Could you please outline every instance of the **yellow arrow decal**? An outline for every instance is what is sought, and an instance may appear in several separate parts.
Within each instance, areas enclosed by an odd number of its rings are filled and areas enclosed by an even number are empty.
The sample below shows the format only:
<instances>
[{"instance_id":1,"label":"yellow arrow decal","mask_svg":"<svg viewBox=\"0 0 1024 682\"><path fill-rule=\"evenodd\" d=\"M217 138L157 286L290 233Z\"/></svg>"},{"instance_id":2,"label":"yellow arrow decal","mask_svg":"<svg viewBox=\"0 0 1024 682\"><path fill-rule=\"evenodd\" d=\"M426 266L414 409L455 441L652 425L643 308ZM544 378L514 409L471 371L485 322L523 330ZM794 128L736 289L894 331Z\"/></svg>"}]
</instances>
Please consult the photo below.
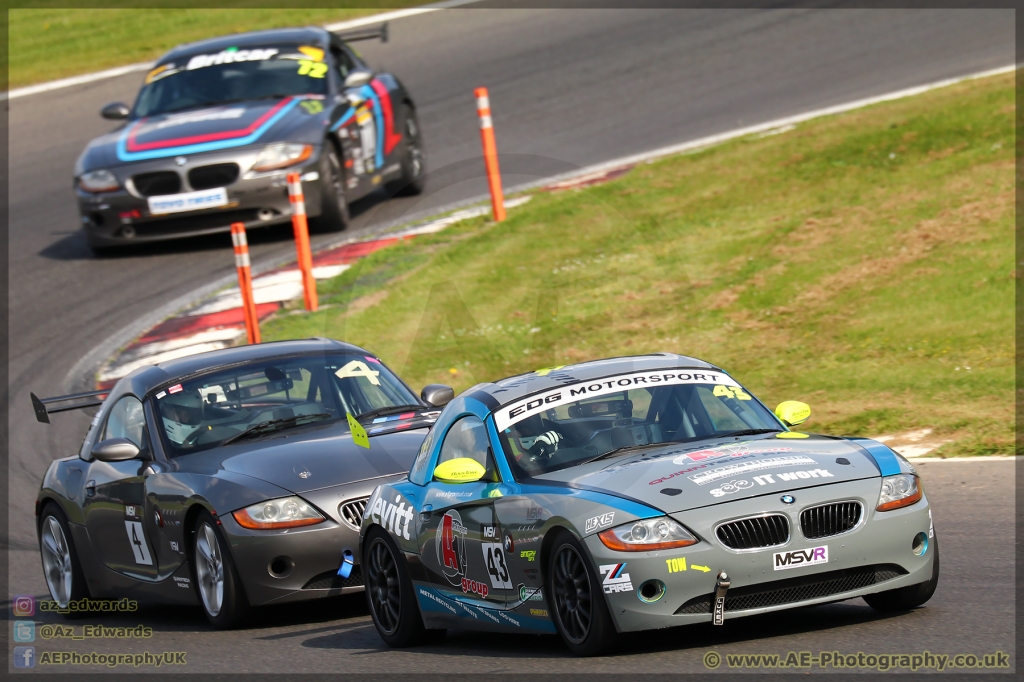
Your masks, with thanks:
<instances>
[{"instance_id":1,"label":"yellow arrow decal","mask_svg":"<svg viewBox=\"0 0 1024 682\"><path fill-rule=\"evenodd\" d=\"M710 568L706 566L690 564L690 568L694 570L698 570L707 573L705 572L710 572Z\"/></svg>"}]
</instances>

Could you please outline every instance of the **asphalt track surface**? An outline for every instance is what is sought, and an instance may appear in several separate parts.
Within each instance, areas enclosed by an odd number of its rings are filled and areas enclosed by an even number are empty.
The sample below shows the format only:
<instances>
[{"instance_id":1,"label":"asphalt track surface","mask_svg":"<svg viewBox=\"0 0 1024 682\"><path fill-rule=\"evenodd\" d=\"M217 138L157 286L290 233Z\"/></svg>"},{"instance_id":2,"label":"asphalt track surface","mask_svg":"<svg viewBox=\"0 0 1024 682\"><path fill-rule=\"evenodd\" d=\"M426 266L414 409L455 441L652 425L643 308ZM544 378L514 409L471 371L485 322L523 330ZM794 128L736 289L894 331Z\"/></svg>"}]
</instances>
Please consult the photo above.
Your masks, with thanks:
<instances>
[{"instance_id":1,"label":"asphalt track surface","mask_svg":"<svg viewBox=\"0 0 1024 682\"><path fill-rule=\"evenodd\" d=\"M356 206L352 235L486 192L472 88L489 86L505 185L512 186L579 167L843 102L1008 65L1015 59L1013 10L501 10L458 9L393 21L390 43L358 46L372 65L398 73L418 103L431 172L427 196L390 202L365 201ZM351 670L445 672L668 671L702 670L698 654L713 644L734 652L837 648L856 651L1011 651L1013 644L1012 465L1005 463L928 465L926 471L942 537L943 581L929 608L882 619L858 602L739 621L722 630L685 628L629 640L636 654L582 663L567 660L556 639L483 635L455 635L442 647L386 654L358 597L267 611L254 630L211 634L197 611L145 611L138 616L157 631L152 642L95 646L95 651L183 650L189 652L188 671L325 671L344 666ZM89 418L75 413L57 417L49 428L34 422L27 393L53 394L81 387L87 375L68 376L80 358L145 313L233 271L229 237L219 236L136 249L111 258L94 258L81 237L71 183L72 163L89 139L111 127L96 113L107 101L132 101L142 75L131 75L12 100L10 106L9 356L10 360L9 593L45 595L31 510L39 481L51 459L75 453ZM254 263L282 257L295 250L287 228L250 235ZM983 589L970 576L985 576Z\"/></svg>"}]
</instances>

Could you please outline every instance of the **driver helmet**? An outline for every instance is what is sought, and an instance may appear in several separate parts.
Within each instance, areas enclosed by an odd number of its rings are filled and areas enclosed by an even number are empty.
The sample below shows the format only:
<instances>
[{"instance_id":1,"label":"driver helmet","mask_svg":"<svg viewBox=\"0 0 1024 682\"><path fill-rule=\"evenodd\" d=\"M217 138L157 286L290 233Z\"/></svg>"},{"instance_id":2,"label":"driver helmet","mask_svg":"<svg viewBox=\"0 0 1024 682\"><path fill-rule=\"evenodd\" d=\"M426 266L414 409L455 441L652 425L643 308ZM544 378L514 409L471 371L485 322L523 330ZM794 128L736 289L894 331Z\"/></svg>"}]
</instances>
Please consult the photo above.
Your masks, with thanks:
<instances>
[{"instance_id":1,"label":"driver helmet","mask_svg":"<svg viewBox=\"0 0 1024 682\"><path fill-rule=\"evenodd\" d=\"M160 411L166 434L171 442L178 444L183 443L187 437L193 433L203 420L203 402L198 389L185 389L169 395L159 401Z\"/></svg>"}]
</instances>

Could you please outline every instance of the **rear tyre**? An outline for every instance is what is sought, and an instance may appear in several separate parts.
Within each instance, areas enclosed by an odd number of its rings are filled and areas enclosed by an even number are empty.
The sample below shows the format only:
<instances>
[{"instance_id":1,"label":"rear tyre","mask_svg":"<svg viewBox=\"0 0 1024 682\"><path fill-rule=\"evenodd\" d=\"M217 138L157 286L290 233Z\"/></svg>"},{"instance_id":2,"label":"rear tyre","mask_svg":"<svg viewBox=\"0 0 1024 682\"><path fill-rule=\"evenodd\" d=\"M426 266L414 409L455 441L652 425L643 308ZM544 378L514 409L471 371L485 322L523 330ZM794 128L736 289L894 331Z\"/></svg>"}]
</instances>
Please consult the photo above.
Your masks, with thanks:
<instances>
[{"instance_id":1,"label":"rear tyre","mask_svg":"<svg viewBox=\"0 0 1024 682\"><path fill-rule=\"evenodd\" d=\"M47 502L44 508L37 528L44 574L51 598L62 608L66 608L70 602L90 598L88 586L81 568L65 514L55 502ZM71 610L67 617L77 617L81 612Z\"/></svg>"},{"instance_id":2,"label":"rear tyre","mask_svg":"<svg viewBox=\"0 0 1024 682\"><path fill-rule=\"evenodd\" d=\"M934 555L933 570L931 579L925 582L874 594L867 595L863 598L868 605L880 612L890 612L910 610L927 602L933 595L936 589L940 572L939 549L937 535L930 540L934 545Z\"/></svg>"},{"instance_id":3,"label":"rear tyre","mask_svg":"<svg viewBox=\"0 0 1024 682\"><path fill-rule=\"evenodd\" d=\"M319 176L321 203L321 211L318 217L310 219L309 224L312 231L319 233L333 232L345 230L349 222L349 214L345 186L344 172L336 149L331 142L326 141L324 152L321 157Z\"/></svg>"},{"instance_id":4,"label":"rear tyre","mask_svg":"<svg viewBox=\"0 0 1024 682\"><path fill-rule=\"evenodd\" d=\"M201 607L208 621L217 629L226 630L238 627L250 611L250 606L227 544L212 515L204 509L196 521L192 535L191 554L192 581Z\"/></svg>"},{"instance_id":5,"label":"rear tyre","mask_svg":"<svg viewBox=\"0 0 1024 682\"><path fill-rule=\"evenodd\" d=\"M402 174L399 178L389 184L391 194L404 196L419 195L424 191L426 168L420 129L414 109L406 104L402 109L403 133L401 167Z\"/></svg>"},{"instance_id":6,"label":"rear tyre","mask_svg":"<svg viewBox=\"0 0 1024 682\"><path fill-rule=\"evenodd\" d=\"M362 559L366 599L373 621L379 635L390 647L401 648L439 641L444 637L445 630L427 630L424 625L408 570L399 550L383 530L377 526L367 532Z\"/></svg>"},{"instance_id":7,"label":"rear tyre","mask_svg":"<svg viewBox=\"0 0 1024 682\"><path fill-rule=\"evenodd\" d=\"M566 531L562 531L556 539L548 562L547 587L556 628L570 651L577 656L592 656L608 652L616 638L616 630L606 603L600 582L579 540Z\"/></svg>"}]
</instances>

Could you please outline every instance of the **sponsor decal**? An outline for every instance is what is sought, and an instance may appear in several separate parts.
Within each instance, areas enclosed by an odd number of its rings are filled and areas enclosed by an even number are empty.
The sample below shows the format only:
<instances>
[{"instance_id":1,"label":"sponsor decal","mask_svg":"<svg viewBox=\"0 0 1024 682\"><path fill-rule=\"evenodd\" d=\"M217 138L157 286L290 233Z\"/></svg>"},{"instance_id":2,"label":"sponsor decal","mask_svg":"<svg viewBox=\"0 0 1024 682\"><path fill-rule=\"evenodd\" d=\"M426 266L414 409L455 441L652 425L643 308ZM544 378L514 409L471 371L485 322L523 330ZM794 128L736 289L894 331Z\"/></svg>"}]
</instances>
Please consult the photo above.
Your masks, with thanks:
<instances>
[{"instance_id":1,"label":"sponsor decal","mask_svg":"<svg viewBox=\"0 0 1024 682\"><path fill-rule=\"evenodd\" d=\"M828 563L828 545L801 550L796 550L774 553L773 558L773 567L775 571Z\"/></svg>"},{"instance_id":2,"label":"sponsor decal","mask_svg":"<svg viewBox=\"0 0 1024 682\"><path fill-rule=\"evenodd\" d=\"M520 557L525 559L530 562L535 561L536 555L536 550L522 550L520 553Z\"/></svg>"},{"instance_id":3,"label":"sponsor decal","mask_svg":"<svg viewBox=\"0 0 1024 682\"><path fill-rule=\"evenodd\" d=\"M214 111L197 113L174 114L155 124L151 124L150 130L158 130L181 125L220 120L227 120L238 119L245 113L246 109L239 107L236 107ZM177 165L184 165L182 162Z\"/></svg>"},{"instance_id":4,"label":"sponsor decal","mask_svg":"<svg viewBox=\"0 0 1024 682\"><path fill-rule=\"evenodd\" d=\"M818 464L815 460L805 456L781 456L728 464L709 471L705 471L689 476L689 479L698 485L704 485L710 482L732 477L753 471L793 466L803 464Z\"/></svg>"},{"instance_id":5,"label":"sponsor decal","mask_svg":"<svg viewBox=\"0 0 1024 682\"><path fill-rule=\"evenodd\" d=\"M529 588L524 585L526 584L519 584L518 589L519 599L522 601L543 601L543 597L542 588Z\"/></svg>"},{"instance_id":6,"label":"sponsor decal","mask_svg":"<svg viewBox=\"0 0 1024 682\"><path fill-rule=\"evenodd\" d=\"M199 210L224 206L229 203L226 189L222 188L153 197L147 199L149 211L153 215L161 215Z\"/></svg>"},{"instance_id":7,"label":"sponsor decal","mask_svg":"<svg viewBox=\"0 0 1024 682\"><path fill-rule=\"evenodd\" d=\"M633 586L631 582L629 574L624 572L627 563L604 565L599 566L599 572L605 576L603 580L603 586L604 592L608 594L620 592L626 592L633 591Z\"/></svg>"},{"instance_id":8,"label":"sponsor decal","mask_svg":"<svg viewBox=\"0 0 1024 682\"><path fill-rule=\"evenodd\" d=\"M493 588L498 589L512 589L512 584L511 577L504 558L504 553L502 543L494 542L482 542L482 548L485 565Z\"/></svg>"},{"instance_id":9,"label":"sponsor decal","mask_svg":"<svg viewBox=\"0 0 1024 682\"><path fill-rule=\"evenodd\" d=\"M174 576L173 580L177 587L186 589L190 589L191 587L189 578L183 577Z\"/></svg>"},{"instance_id":10,"label":"sponsor decal","mask_svg":"<svg viewBox=\"0 0 1024 682\"><path fill-rule=\"evenodd\" d=\"M609 512L586 520L585 525L585 533L588 534L599 529L611 526L614 519L614 512Z\"/></svg>"},{"instance_id":11,"label":"sponsor decal","mask_svg":"<svg viewBox=\"0 0 1024 682\"><path fill-rule=\"evenodd\" d=\"M931 509L929 509L929 531L928 538L934 538L934 528Z\"/></svg>"},{"instance_id":12,"label":"sponsor decal","mask_svg":"<svg viewBox=\"0 0 1024 682\"><path fill-rule=\"evenodd\" d=\"M538 617L548 617L548 613L547 610L541 609L530 609L530 615Z\"/></svg>"},{"instance_id":13,"label":"sponsor decal","mask_svg":"<svg viewBox=\"0 0 1024 682\"><path fill-rule=\"evenodd\" d=\"M183 390L182 384L179 383L172 386L167 389L168 394L174 394Z\"/></svg>"},{"instance_id":14,"label":"sponsor decal","mask_svg":"<svg viewBox=\"0 0 1024 682\"><path fill-rule=\"evenodd\" d=\"M723 484L718 488L709 491L712 496L719 497L745 489L752 487L754 485L745 479L735 480Z\"/></svg>"},{"instance_id":15,"label":"sponsor decal","mask_svg":"<svg viewBox=\"0 0 1024 682\"><path fill-rule=\"evenodd\" d=\"M482 534L484 538L492 538L492 539L497 537L497 530L495 526L491 525L482 525Z\"/></svg>"},{"instance_id":16,"label":"sponsor decal","mask_svg":"<svg viewBox=\"0 0 1024 682\"><path fill-rule=\"evenodd\" d=\"M495 414L495 426L499 432L528 417L548 409L596 396L619 392L633 388L664 385L703 384L719 384L739 387L736 381L722 372L703 370L673 371L658 370L633 373L609 377L594 381L582 382L546 391L517 401L498 410Z\"/></svg>"},{"instance_id":17,"label":"sponsor decal","mask_svg":"<svg viewBox=\"0 0 1024 682\"><path fill-rule=\"evenodd\" d=\"M454 499L472 496L473 492L464 492L442 491L435 492L435 497L441 498Z\"/></svg>"},{"instance_id":18,"label":"sponsor decal","mask_svg":"<svg viewBox=\"0 0 1024 682\"><path fill-rule=\"evenodd\" d=\"M410 541L410 525L414 515L413 505L404 500L400 494L396 494L393 503L389 503L383 496L375 494L370 504L367 508L372 521L380 525L397 537Z\"/></svg>"},{"instance_id":19,"label":"sponsor decal","mask_svg":"<svg viewBox=\"0 0 1024 682\"><path fill-rule=\"evenodd\" d=\"M457 613L453 606L444 601L433 594L422 588L420 588L419 591L421 595L426 597L439 604L450 611L454 614Z\"/></svg>"},{"instance_id":20,"label":"sponsor decal","mask_svg":"<svg viewBox=\"0 0 1024 682\"><path fill-rule=\"evenodd\" d=\"M270 59L280 52L275 48L241 50L233 47L215 54L197 55L192 57L186 65L185 70L192 70L216 65L250 61L261 61Z\"/></svg>"},{"instance_id":21,"label":"sponsor decal","mask_svg":"<svg viewBox=\"0 0 1024 682\"><path fill-rule=\"evenodd\" d=\"M778 447L774 446L764 447L758 442L752 443L742 443L732 444L685 453L674 458L673 463L681 466L687 462L700 462L710 460L719 460L723 458L733 458L751 454L761 454L792 451L791 447Z\"/></svg>"},{"instance_id":22,"label":"sponsor decal","mask_svg":"<svg viewBox=\"0 0 1024 682\"><path fill-rule=\"evenodd\" d=\"M794 481L803 479L824 478L835 477L827 469L819 469L809 470L801 470L793 472L784 472L776 474L781 481Z\"/></svg>"},{"instance_id":23,"label":"sponsor decal","mask_svg":"<svg viewBox=\"0 0 1024 682\"><path fill-rule=\"evenodd\" d=\"M677 558L672 558L666 559L667 569L670 574L688 570L687 569L686 557L681 557Z\"/></svg>"},{"instance_id":24,"label":"sponsor decal","mask_svg":"<svg viewBox=\"0 0 1024 682\"><path fill-rule=\"evenodd\" d=\"M489 589L487 585L483 583L463 577L461 580L461 587L463 592L466 593L476 594L485 599L489 593Z\"/></svg>"},{"instance_id":25,"label":"sponsor decal","mask_svg":"<svg viewBox=\"0 0 1024 682\"><path fill-rule=\"evenodd\" d=\"M440 569L450 583L455 586L463 585L462 577L467 574L467 567L466 542L467 528L463 525L460 514L454 510L449 510L442 518L435 542L436 554Z\"/></svg>"}]
</instances>

